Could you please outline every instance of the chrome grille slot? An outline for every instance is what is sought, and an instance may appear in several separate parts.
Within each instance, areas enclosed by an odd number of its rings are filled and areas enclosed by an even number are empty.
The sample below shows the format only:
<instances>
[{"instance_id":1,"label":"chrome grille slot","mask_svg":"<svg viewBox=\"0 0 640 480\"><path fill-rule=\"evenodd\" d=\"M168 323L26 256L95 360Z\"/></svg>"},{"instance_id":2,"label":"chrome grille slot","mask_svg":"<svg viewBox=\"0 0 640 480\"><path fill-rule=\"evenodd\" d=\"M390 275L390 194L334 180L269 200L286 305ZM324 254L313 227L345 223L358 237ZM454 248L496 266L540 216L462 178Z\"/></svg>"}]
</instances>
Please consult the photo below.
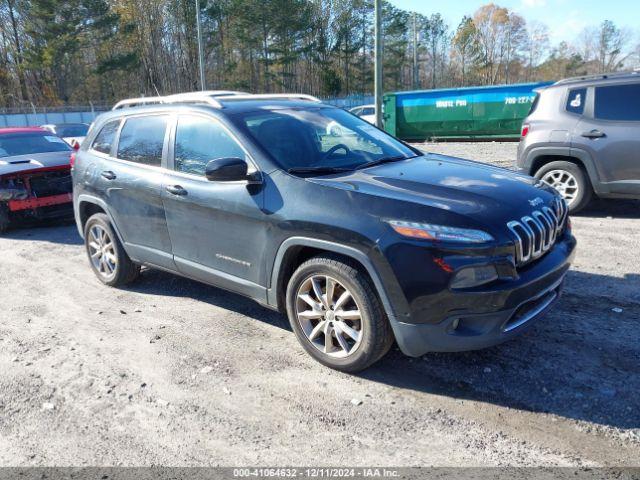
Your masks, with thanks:
<instances>
[{"instance_id":1,"label":"chrome grille slot","mask_svg":"<svg viewBox=\"0 0 640 480\"><path fill-rule=\"evenodd\" d=\"M552 248L556 240L563 230L568 212L565 202L560 199L555 199L551 206L545 206L520 219L508 222L507 226L515 240L516 262L518 266L525 264L540 257Z\"/></svg>"}]
</instances>

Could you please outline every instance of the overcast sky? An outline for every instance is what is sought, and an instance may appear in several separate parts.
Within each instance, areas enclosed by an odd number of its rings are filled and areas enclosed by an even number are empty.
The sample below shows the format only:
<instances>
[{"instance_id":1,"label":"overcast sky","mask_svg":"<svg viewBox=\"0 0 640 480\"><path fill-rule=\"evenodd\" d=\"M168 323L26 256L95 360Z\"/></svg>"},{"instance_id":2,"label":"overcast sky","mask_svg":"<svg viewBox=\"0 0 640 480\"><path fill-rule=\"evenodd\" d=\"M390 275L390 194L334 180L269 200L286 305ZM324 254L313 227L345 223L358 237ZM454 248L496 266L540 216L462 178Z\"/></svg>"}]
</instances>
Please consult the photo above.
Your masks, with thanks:
<instances>
[{"instance_id":1,"label":"overcast sky","mask_svg":"<svg viewBox=\"0 0 640 480\"><path fill-rule=\"evenodd\" d=\"M552 44L563 40L572 41L587 26L600 24L605 19L611 20L620 27L627 27L633 30L637 39L640 32L640 0L502 0L493 2L499 5L514 10L523 16L528 21L537 20L546 24L550 30ZM455 29L465 14L471 15L478 7L489 2L478 0L449 0L444 2L431 0L388 0L393 4L406 10L418 12L427 15L437 12L441 13L451 28Z\"/></svg>"}]
</instances>

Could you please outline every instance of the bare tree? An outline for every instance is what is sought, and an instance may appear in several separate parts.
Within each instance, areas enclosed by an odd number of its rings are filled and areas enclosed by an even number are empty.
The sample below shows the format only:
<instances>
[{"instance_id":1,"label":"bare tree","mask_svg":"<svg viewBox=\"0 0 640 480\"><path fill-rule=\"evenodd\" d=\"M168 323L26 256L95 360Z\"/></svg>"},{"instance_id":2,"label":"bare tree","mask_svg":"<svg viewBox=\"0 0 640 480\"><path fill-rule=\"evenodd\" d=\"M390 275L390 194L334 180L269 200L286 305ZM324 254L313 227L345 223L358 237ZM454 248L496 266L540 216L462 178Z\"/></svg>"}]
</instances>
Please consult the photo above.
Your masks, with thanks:
<instances>
[{"instance_id":1,"label":"bare tree","mask_svg":"<svg viewBox=\"0 0 640 480\"><path fill-rule=\"evenodd\" d=\"M546 56L549 49L550 42L549 39L549 30L546 24L538 22L531 22L527 27L527 43L526 47L527 55L527 81L532 81L535 71L542 59Z\"/></svg>"},{"instance_id":2,"label":"bare tree","mask_svg":"<svg viewBox=\"0 0 640 480\"><path fill-rule=\"evenodd\" d=\"M602 73L616 70L622 67L625 60L630 55L624 53L623 49L630 40L628 32L623 31L619 28L610 20L606 20L601 24L597 42L597 47L599 66Z\"/></svg>"}]
</instances>

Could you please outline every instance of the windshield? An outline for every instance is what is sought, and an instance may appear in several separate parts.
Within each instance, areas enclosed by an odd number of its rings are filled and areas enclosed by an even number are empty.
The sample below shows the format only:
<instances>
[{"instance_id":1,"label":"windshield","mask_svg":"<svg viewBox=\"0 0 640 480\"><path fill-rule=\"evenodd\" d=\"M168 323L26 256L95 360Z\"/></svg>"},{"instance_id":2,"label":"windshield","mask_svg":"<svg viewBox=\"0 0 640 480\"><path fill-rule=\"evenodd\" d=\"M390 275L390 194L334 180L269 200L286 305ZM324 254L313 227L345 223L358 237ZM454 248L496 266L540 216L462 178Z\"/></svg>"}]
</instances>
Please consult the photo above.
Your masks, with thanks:
<instances>
[{"instance_id":1,"label":"windshield","mask_svg":"<svg viewBox=\"0 0 640 480\"><path fill-rule=\"evenodd\" d=\"M399 160L417 156L416 152L386 133L368 123L341 109L324 107L308 108L301 109L296 108L270 111L251 112L240 115L235 119L239 127L248 132L264 150L266 150L284 170L318 169L355 169L369 163L386 159Z\"/></svg>"},{"instance_id":2,"label":"windshield","mask_svg":"<svg viewBox=\"0 0 640 480\"><path fill-rule=\"evenodd\" d=\"M69 125L58 125L56 128L56 133L61 137L82 137L86 136L89 126L84 124L71 124Z\"/></svg>"},{"instance_id":3,"label":"windshield","mask_svg":"<svg viewBox=\"0 0 640 480\"><path fill-rule=\"evenodd\" d=\"M32 133L18 133L14 134L0 135L0 158L5 157L52 152L69 151L72 149L62 139L52 134Z\"/></svg>"}]
</instances>

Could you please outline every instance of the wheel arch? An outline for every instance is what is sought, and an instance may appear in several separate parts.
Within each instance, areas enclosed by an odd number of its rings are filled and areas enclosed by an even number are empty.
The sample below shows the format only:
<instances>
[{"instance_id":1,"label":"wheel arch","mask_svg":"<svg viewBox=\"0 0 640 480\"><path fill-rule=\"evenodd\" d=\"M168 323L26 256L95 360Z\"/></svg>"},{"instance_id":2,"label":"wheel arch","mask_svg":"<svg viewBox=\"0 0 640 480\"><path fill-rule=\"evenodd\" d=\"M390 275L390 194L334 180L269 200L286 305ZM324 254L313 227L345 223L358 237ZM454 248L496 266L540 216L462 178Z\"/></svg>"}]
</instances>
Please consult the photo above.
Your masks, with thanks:
<instances>
[{"instance_id":1,"label":"wheel arch","mask_svg":"<svg viewBox=\"0 0 640 480\"><path fill-rule=\"evenodd\" d=\"M270 278L270 283L267 294L269 303L283 312L285 308L286 283L297 267L311 257L322 254L330 254L342 256L360 266L370 277L384 308L392 328L396 322L396 317L390 301L379 274L369 257L363 252L353 247L328 241L304 237L293 237L284 241L279 248L274 263Z\"/></svg>"},{"instance_id":2,"label":"wheel arch","mask_svg":"<svg viewBox=\"0 0 640 480\"><path fill-rule=\"evenodd\" d=\"M101 199L87 195L80 195L77 200L77 206L75 214L76 218L76 223L80 234L84 239L84 228L87 220L96 213L103 213L107 215L111 224L111 225L122 245L124 245L124 241L115 221L112 216L106 203Z\"/></svg>"},{"instance_id":3,"label":"wheel arch","mask_svg":"<svg viewBox=\"0 0 640 480\"><path fill-rule=\"evenodd\" d=\"M603 193L599 175L595 163L589 153L583 150L574 148L541 148L533 150L529 153L527 163L529 166L529 174L534 177L536 172L545 165L554 161L563 161L573 163L580 167L586 174L590 182L592 187L596 193Z\"/></svg>"}]
</instances>

